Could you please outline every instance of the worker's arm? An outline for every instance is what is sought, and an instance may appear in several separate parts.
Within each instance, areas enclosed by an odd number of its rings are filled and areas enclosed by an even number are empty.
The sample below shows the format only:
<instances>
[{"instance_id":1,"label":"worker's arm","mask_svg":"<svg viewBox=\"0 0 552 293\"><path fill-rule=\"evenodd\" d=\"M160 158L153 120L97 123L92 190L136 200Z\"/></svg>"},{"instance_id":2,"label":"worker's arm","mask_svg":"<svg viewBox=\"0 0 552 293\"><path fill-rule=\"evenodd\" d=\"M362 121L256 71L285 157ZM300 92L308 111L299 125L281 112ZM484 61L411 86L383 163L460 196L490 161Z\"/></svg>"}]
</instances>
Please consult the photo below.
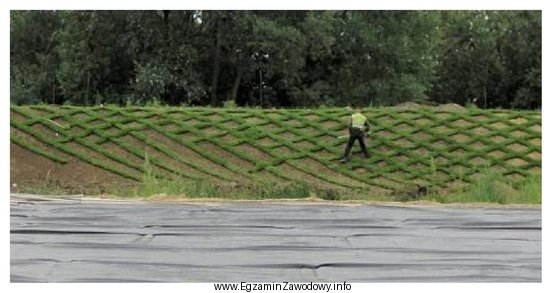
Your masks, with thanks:
<instances>
[{"instance_id":1,"label":"worker's arm","mask_svg":"<svg viewBox=\"0 0 552 293\"><path fill-rule=\"evenodd\" d=\"M368 121L367 119L364 124L365 128L365 132L368 133L369 133L371 126L369 122Z\"/></svg>"}]
</instances>

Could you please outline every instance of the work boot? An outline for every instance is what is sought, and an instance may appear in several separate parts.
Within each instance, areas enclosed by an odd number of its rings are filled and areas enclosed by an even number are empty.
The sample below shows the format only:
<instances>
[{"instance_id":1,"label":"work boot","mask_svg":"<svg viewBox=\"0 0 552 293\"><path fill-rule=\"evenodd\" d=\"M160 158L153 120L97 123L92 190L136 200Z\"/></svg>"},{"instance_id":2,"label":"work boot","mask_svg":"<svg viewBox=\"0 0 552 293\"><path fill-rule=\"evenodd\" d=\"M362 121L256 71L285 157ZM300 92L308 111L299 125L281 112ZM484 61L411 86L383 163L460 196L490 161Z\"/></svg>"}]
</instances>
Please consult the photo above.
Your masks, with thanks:
<instances>
[{"instance_id":1,"label":"work boot","mask_svg":"<svg viewBox=\"0 0 552 293\"><path fill-rule=\"evenodd\" d=\"M350 159L347 157L345 157L341 159L340 162L343 163L347 163Z\"/></svg>"}]
</instances>

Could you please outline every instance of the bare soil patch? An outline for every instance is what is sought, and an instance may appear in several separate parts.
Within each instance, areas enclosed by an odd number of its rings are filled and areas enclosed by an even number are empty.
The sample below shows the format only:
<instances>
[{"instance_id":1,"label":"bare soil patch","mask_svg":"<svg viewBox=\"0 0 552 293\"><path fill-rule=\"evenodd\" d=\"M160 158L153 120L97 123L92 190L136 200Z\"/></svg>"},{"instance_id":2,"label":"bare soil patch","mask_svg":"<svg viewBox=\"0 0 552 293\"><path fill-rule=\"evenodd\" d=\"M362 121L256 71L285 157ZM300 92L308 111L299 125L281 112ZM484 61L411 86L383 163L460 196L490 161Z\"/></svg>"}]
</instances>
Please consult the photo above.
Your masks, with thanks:
<instances>
[{"instance_id":1,"label":"bare soil patch","mask_svg":"<svg viewBox=\"0 0 552 293\"><path fill-rule=\"evenodd\" d=\"M332 120L326 120L328 121L321 122L320 125L325 128L328 129L334 129L341 125L340 123Z\"/></svg>"},{"instance_id":2,"label":"bare soil patch","mask_svg":"<svg viewBox=\"0 0 552 293\"><path fill-rule=\"evenodd\" d=\"M302 182L308 182L312 186L320 188L333 188L337 187L337 186L306 173L286 163L283 164L278 167L286 177L298 180Z\"/></svg>"},{"instance_id":3,"label":"bare soil patch","mask_svg":"<svg viewBox=\"0 0 552 293\"><path fill-rule=\"evenodd\" d=\"M33 188L46 186L51 187L56 187L69 193L78 194L100 194L109 191L116 187L130 187L134 186L138 183L101 169L74 158L69 158L68 163L64 164L56 163L41 156L28 151L12 143L10 145L10 190L13 192L22 192L29 188Z\"/></svg>"},{"instance_id":4,"label":"bare soil patch","mask_svg":"<svg viewBox=\"0 0 552 293\"><path fill-rule=\"evenodd\" d=\"M518 117L514 119L510 119L509 121L514 124L523 124L527 122L528 122L528 120L524 118L520 117Z\"/></svg>"},{"instance_id":5,"label":"bare soil patch","mask_svg":"<svg viewBox=\"0 0 552 293\"><path fill-rule=\"evenodd\" d=\"M406 109L418 109L423 107L424 106L414 102L404 102L402 103L397 104L393 107L397 108Z\"/></svg>"},{"instance_id":6,"label":"bare soil patch","mask_svg":"<svg viewBox=\"0 0 552 293\"><path fill-rule=\"evenodd\" d=\"M251 162L244 160L233 154L215 145L210 142L201 142L199 145L208 152L217 156L222 159L227 161L231 164L240 168L244 170L248 170L254 167L254 166Z\"/></svg>"},{"instance_id":7,"label":"bare soil patch","mask_svg":"<svg viewBox=\"0 0 552 293\"><path fill-rule=\"evenodd\" d=\"M527 165L527 162L521 159L517 158L512 158L514 159L511 159L505 162L507 163L514 166L520 166Z\"/></svg>"},{"instance_id":8,"label":"bare soil patch","mask_svg":"<svg viewBox=\"0 0 552 293\"><path fill-rule=\"evenodd\" d=\"M293 153L293 152L289 147L285 146L281 146L276 148L275 147L274 152L278 155L289 155Z\"/></svg>"},{"instance_id":9,"label":"bare soil patch","mask_svg":"<svg viewBox=\"0 0 552 293\"><path fill-rule=\"evenodd\" d=\"M541 125L533 125L535 126L531 126L529 129L533 131L538 133L542 133L542 129Z\"/></svg>"},{"instance_id":10,"label":"bare soil patch","mask_svg":"<svg viewBox=\"0 0 552 293\"><path fill-rule=\"evenodd\" d=\"M527 147L523 145L518 143L514 143L509 145L508 148L516 152L523 152L527 151L528 148Z\"/></svg>"},{"instance_id":11,"label":"bare soil patch","mask_svg":"<svg viewBox=\"0 0 552 293\"><path fill-rule=\"evenodd\" d=\"M296 139L298 136L295 134L287 131L279 134L277 135L281 137L285 140L291 141L292 140Z\"/></svg>"},{"instance_id":12,"label":"bare soil patch","mask_svg":"<svg viewBox=\"0 0 552 293\"><path fill-rule=\"evenodd\" d=\"M238 145L238 149L250 155L256 159L262 161L268 161L273 159L273 157L266 153L246 143L245 143Z\"/></svg>"},{"instance_id":13,"label":"bare soil patch","mask_svg":"<svg viewBox=\"0 0 552 293\"><path fill-rule=\"evenodd\" d=\"M138 165L140 165L144 163L144 161L140 158L124 149L118 145L110 141L102 145L104 146L107 151L113 154L130 161Z\"/></svg>"},{"instance_id":14,"label":"bare soil patch","mask_svg":"<svg viewBox=\"0 0 552 293\"><path fill-rule=\"evenodd\" d=\"M465 107L462 106L458 104L452 103L448 103L446 104L441 104L436 107L439 109L449 111L459 111L466 110Z\"/></svg>"},{"instance_id":15,"label":"bare soil patch","mask_svg":"<svg viewBox=\"0 0 552 293\"><path fill-rule=\"evenodd\" d=\"M20 114L13 111L10 111L10 120L25 121L28 119L24 116Z\"/></svg>"},{"instance_id":16,"label":"bare soil patch","mask_svg":"<svg viewBox=\"0 0 552 293\"><path fill-rule=\"evenodd\" d=\"M66 154L51 146L43 143L29 134L19 131L19 130L12 127L11 129L10 127L10 136L14 136L19 138L31 144L47 151L56 155L64 158L68 156Z\"/></svg>"},{"instance_id":17,"label":"bare soil patch","mask_svg":"<svg viewBox=\"0 0 552 293\"><path fill-rule=\"evenodd\" d=\"M303 149L306 150L311 148L315 146L314 144L306 140L301 140L303 141L293 143L293 146L299 149Z\"/></svg>"},{"instance_id":18,"label":"bare soil patch","mask_svg":"<svg viewBox=\"0 0 552 293\"><path fill-rule=\"evenodd\" d=\"M529 158L530 157L536 160L541 160L542 158L542 156L540 152L532 152L529 154Z\"/></svg>"},{"instance_id":19,"label":"bare soil patch","mask_svg":"<svg viewBox=\"0 0 552 293\"><path fill-rule=\"evenodd\" d=\"M137 176L141 176L142 174L141 172L122 163L116 162L118 161L113 160L105 155L86 146L76 142L77 141L73 141L65 144L74 151L89 158L92 158L98 161L101 161L115 169L119 170L123 172Z\"/></svg>"},{"instance_id":20,"label":"bare soil patch","mask_svg":"<svg viewBox=\"0 0 552 293\"><path fill-rule=\"evenodd\" d=\"M265 137L259 140L258 139L258 143L263 146L273 146L278 144L278 142L273 139L269 137Z\"/></svg>"},{"instance_id":21,"label":"bare soil patch","mask_svg":"<svg viewBox=\"0 0 552 293\"><path fill-rule=\"evenodd\" d=\"M59 140L64 137L62 133L57 132L39 123L32 126L32 128L33 130L38 132L41 135L46 137L50 139Z\"/></svg>"},{"instance_id":22,"label":"bare soil patch","mask_svg":"<svg viewBox=\"0 0 552 293\"><path fill-rule=\"evenodd\" d=\"M285 183L289 182L289 181L276 175L269 171L265 169L255 174L255 177L260 179L259 180L262 182L268 184L276 183L280 184L281 183Z\"/></svg>"},{"instance_id":23,"label":"bare soil patch","mask_svg":"<svg viewBox=\"0 0 552 293\"><path fill-rule=\"evenodd\" d=\"M348 177L333 170L324 165L317 161L311 158L305 158L300 160L301 163L306 166L336 180L337 182L351 186L360 187L365 184L353 178Z\"/></svg>"},{"instance_id":24,"label":"bare soil patch","mask_svg":"<svg viewBox=\"0 0 552 293\"><path fill-rule=\"evenodd\" d=\"M541 138L534 138L535 139L531 139L529 142L533 144L535 146L540 148L542 144L542 142Z\"/></svg>"}]
</instances>

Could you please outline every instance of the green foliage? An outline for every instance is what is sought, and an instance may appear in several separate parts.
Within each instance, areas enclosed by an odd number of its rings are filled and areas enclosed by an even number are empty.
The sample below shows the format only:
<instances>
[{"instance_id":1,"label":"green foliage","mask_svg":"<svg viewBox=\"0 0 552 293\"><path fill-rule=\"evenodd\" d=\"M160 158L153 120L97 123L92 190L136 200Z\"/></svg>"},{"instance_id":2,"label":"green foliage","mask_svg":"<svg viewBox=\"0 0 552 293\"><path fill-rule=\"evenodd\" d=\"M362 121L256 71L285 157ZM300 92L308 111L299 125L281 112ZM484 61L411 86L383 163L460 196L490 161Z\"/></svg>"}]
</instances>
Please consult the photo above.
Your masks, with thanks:
<instances>
[{"instance_id":1,"label":"green foliage","mask_svg":"<svg viewBox=\"0 0 552 293\"><path fill-rule=\"evenodd\" d=\"M136 94L141 97L142 100L147 101L146 106L156 106L159 102L157 97L159 97L165 93L167 87L172 81L172 76L166 67L158 64L148 64L144 65L138 64L136 71L135 85L134 86Z\"/></svg>"},{"instance_id":2,"label":"green foliage","mask_svg":"<svg viewBox=\"0 0 552 293\"><path fill-rule=\"evenodd\" d=\"M507 108L533 109L541 107L541 50L542 16L540 11L184 11L163 10L159 11L10 11L10 94L14 104L36 104L41 102L80 105L115 104L143 105L156 99L163 105L200 105L221 106L225 100L233 100L238 106L289 107L343 106L351 102L374 106L388 106L407 101L441 103L474 104L481 108Z\"/></svg>"},{"instance_id":3,"label":"green foliage","mask_svg":"<svg viewBox=\"0 0 552 293\"><path fill-rule=\"evenodd\" d=\"M387 106L406 101L420 101L428 99L426 92L430 88L435 67L436 33L437 35L438 20L435 14L422 11L375 11L370 13L345 11L339 20L338 30L340 33L337 43L341 45L336 49L336 53L343 61L335 67L335 75L331 77L338 88L338 93L349 102Z\"/></svg>"},{"instance_id":4,"label":"green foliage","mask_svg":"<svg viewBox=\"0 0 552 293\"><path fill-rule=\"evenodd\" d=\"M10 93L12 101L17 104L37 104L43 102L54 103L59 101L57 90L57 80L56 73L59 69L59 59L54 49L57 45L56 34L60 27L59 13L51 11L11 11L10 16Z\"/></svg>"},{"instance_id":5,"label":"green foliage","mask_svg":"<svg viewBox=\"0 0 552 293\"><path fill-rule=\"evenodd\" d=\"M162 106L162 105L158 98L154 97L152 98L150 98L145 104L146 107L158 107Z\"/></svg>"},{"instance_id":6,"label":"green foliage","mask_svg":"<svg viewBox=\"0 0 552 293\"><path fill-rule=\"evenodd\" d=\"M447 41L442 43L439 56L438 79L431 94L437 102L454 102L462 105L474 103L481 108L540 108L541 102L541 11L449 11L441 13L443 28L441 32Z\"/></svg>"}]
</instances>

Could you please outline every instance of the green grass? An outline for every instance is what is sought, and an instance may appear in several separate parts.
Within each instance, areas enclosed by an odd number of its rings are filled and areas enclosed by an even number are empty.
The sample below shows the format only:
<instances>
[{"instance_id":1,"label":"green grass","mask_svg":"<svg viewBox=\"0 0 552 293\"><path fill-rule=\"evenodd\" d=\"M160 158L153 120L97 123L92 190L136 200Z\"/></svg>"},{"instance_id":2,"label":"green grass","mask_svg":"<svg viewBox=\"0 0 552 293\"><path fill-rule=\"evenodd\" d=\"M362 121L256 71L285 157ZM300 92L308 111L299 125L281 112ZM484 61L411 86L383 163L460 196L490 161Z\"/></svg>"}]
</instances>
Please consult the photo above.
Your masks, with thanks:
<instances>
[{"instance_id":1,"label":"green grass","mask_svg":"<svg viewBox=\"0 0 552 293\"><path fill-rule=\"evenodd\" d=\"M141 184L130 190L126 189L115 189L115 195L122 197L134 197L147 198L163 196L171 196L181 198L224 198L247 199L295 198L306 198L312 195L312 190L308 185L304 184L265 185L235 186L221 186L205 180L191 180L188 178L180 176L176 176L169 178L160 178L155 174L148 154L146 152L143 167L144 172Z\"/></svg>"},{"instance_id":2,"label":"green grass","mask_svg":"<svg viewBox=\"0 0 552 293\"><path fill-rule=\"evenodd\" d=\"M542 178L541 174L536 176L530 176L523 179L520 183L515 186L519 192L518 196L514 197L514 203L525 203L538 204L542 204Z\"/></svg>"},{"instance_id":3,"label":"green grass","mask_svg":"<svg viewBox=\"0 0 552 293\"><path fill-rule=\"evenodd\" d=\"M353 199L410 200L411 188L417 184L428 188L437 194L447 191L449 195L443 201L536 202L534 177L541 174L541 113L533 111L480 110L449 111L437 108L372 108L364 110L372 125L372 133L367 141L372 157L366 161L355 154L349 164L340 164L335 160L342 155L345 142L335 137L346 134L347 110L338 108L271 110L235 108L130 107L16 106L11 105L11 127L24 135L11 136L12 142L38 155L61 164L71 157L119 176L136 181L139 186L134 193L149 196L157 194L183 194L189 197L239 197L274 198L285 197L302 198L314 196L331 200ZM63 158L26 139L27 135L63 154ZM234 158L204 149L205 142L229 154ZM113 143L122 149L116 152L105 146L106 141ZM452 184L461 185L462 191L449 192ZM126 142L125 137L139 141L141 146ZM178 149L185 149L195 157L184 156ZM173 163L186 166L187 170L179 170ZM207 161L219 167L213 168L203 163ZM151 133L161 136L162 140L151 137ZM143 164L136 163L136 159L147 161ZM487 167L488 174L482 172Z\"/></svg>"},{"instance_id":4,"label":"green grass","mask_svg":"<svg viewBox=\"0 0 552 293\"><path fill-rule=\"evenodd\" d=\"M435 201L442 203L487 203L510 204L542 204L542 179L541 175L533 175L526 177L519 181L513 183L501 175L486 169L483 173L480 179L469 185L464 189L449 194L433 193L423 197L420 199Z\"/></svg>"}]
</instances>

